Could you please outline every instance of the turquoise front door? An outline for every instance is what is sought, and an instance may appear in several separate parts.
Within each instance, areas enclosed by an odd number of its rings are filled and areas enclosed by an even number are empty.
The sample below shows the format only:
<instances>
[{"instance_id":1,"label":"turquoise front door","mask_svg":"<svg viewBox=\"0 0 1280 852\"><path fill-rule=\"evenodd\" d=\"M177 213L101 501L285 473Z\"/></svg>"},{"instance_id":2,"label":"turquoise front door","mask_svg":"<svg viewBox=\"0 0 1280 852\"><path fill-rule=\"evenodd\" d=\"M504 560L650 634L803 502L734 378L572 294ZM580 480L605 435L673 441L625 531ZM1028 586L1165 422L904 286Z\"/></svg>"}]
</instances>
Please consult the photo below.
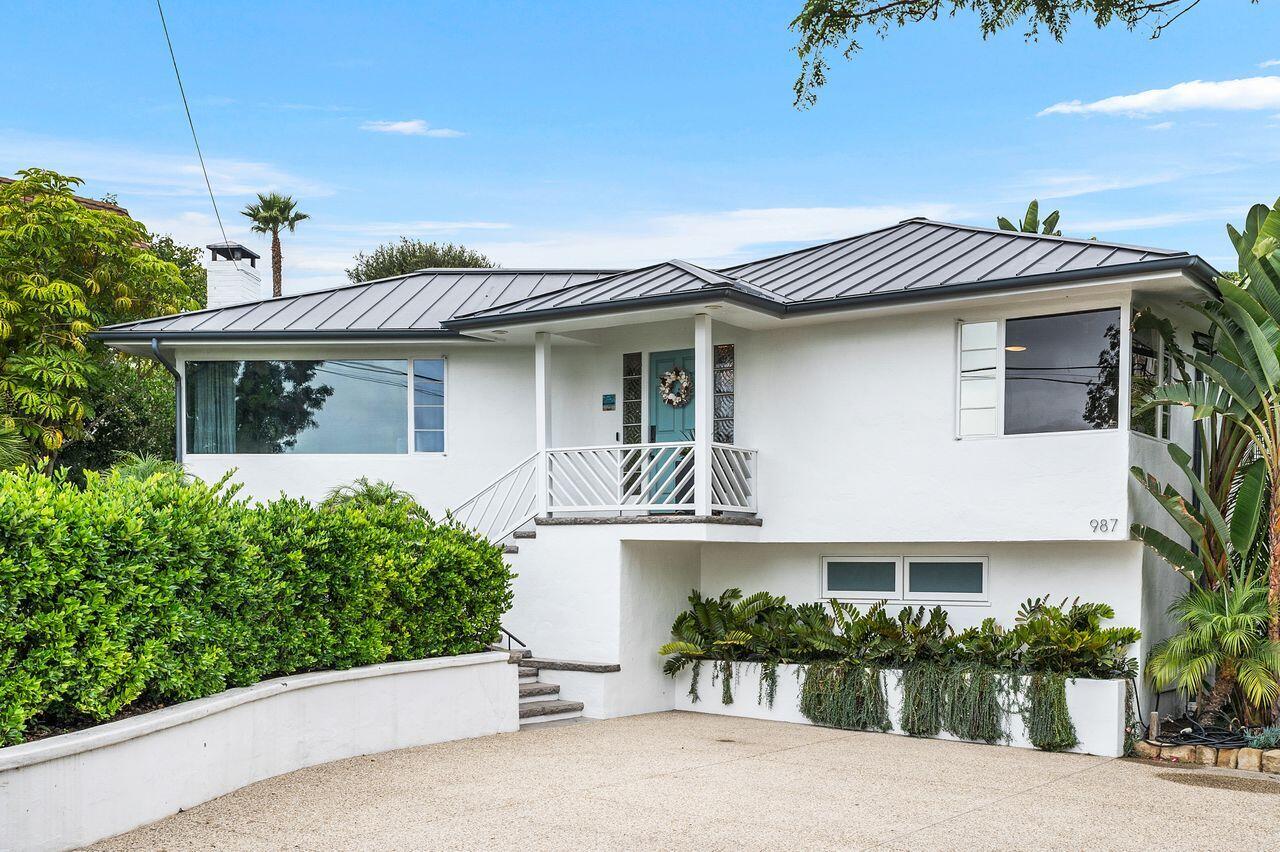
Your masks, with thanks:
<instances>
[{"instance_id":1,"label":"turquoise front door","mask_svg":"<svg viewBox=\"0 0 1280 852\"><path fill-rule=\"evenodd\" d=\"M694 440L695 414L692 393L687 404L675 408L663 400L658 390L663 374L677 367L693 378L694 354L692 349L652 353L650 357L650 407L649 440L653 443L686 442ZM692 499L691 456L686 448L674 447L669 449L654 449L649 451L648 482L649 500L653 503L676 506ZM694 380L694 394L698 386Z\"/></svg>"},{"instance_id":2,"label":"turquoise front door","mask_svg":"<svg viewBox=\"0 0 1280 852\"><path fill-rule=\"evenodd\" d=\"M695 393L697 385L694 375L694 351L690 349L650 353L650 442L690 441L694 439L695 414L692 394L688 403L680 407L674 407L663 401L659 393L659 384L663 375L677 366L694 379Z\"/></svg>"}]
</instances>

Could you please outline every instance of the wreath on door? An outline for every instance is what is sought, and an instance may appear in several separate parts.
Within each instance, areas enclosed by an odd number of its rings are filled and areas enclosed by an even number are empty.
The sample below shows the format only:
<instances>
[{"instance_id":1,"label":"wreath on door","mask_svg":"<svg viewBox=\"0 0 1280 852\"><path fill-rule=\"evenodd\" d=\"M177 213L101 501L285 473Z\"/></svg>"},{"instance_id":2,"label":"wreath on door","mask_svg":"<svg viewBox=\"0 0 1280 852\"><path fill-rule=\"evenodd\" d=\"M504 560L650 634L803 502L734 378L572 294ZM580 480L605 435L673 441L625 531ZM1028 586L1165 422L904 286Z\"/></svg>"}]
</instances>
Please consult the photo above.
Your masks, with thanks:
<instances>
[{"instance_id":1,"label":"wreath on door","mask_svg":"<svg viewBox=\"0 0 1280 852\"><path fill-rule=\"evenodd\" d=\"M663 402L675 408L683 407L690 402L693 391L693 381L691 376L684 370L679 367L674 367L659 376L659 396Z\"/></svg>"}]
</instances>

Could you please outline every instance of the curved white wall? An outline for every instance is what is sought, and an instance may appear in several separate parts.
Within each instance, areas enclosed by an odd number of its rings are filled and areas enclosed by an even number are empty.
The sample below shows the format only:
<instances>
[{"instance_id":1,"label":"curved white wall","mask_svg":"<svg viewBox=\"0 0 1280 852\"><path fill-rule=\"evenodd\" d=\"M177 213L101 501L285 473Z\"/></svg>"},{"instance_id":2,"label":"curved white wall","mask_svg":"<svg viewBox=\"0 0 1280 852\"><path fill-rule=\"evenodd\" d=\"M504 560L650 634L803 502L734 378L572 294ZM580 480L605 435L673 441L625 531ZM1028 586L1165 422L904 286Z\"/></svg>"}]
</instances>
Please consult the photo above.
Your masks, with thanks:
<instances>
[{"instance_id":1,"label":"curved white wall","mask_svg":"<svg viewBox=\"0 0 1280 852\"><path fill-rule=\"evenodd\" d=\"M339 759L426 744L513 731L518 728L517 672L506 653L484 653L377 665L342 671L316 672L271 680L86 730L0 750L0 851L65 850L112 836L272 776Z\"/></svg>"}]
</instances>

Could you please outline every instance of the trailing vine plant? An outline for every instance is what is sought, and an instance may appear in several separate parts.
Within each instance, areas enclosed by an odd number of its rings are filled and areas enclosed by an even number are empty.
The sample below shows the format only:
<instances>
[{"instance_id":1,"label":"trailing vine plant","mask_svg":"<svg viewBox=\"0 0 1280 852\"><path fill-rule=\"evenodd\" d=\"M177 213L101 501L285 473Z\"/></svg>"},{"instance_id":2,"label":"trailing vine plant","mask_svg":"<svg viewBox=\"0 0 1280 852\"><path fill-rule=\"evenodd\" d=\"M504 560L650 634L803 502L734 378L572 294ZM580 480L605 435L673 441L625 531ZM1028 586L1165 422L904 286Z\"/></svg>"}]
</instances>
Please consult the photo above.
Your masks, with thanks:
<instances>
[{"instance_id":1,"label":"trailing vine plant","mask_svg":"<svg viewBox=\"0 0 1280 852\"><path fill-rule=\"evenodd\" d=\"M1053 673L1033 673L1027 680L1025 700L1022 705L1022 714L1030 741L1037 748L1048 751L1064 751L1078 745L1078 737L1067 706L1065 688L1065 676Z\"/></svg>"},{"instance_id":2,"label":"trailing vine plant","mask_svg":"<svg viewBox=\"0 0 1280 852\"><path fill-rule=\"evenodd\" d=\"M951 670L946 674L943 729L958 738L989 743L1006 742L1010 736L1005 725L1007 699L1013 691L1013 677L986 667L970 665Z\"/></svg>"},{"instance_id":3,"label":"trailing vine plant","mask_svg":"<svg viewBox=\"0 0 1280 852\"><path fill-rule=\"evenodd\" d=\"M881 669L845 663L814 663L807 667L801 693L800 711L816 724L845 729L886 731L891 728Z\"/></svg>"},{"instance_id":4,"label":"trailing vine plant","mask_svg":"<svg viewBox=\"0 0 1280 852\"><path fill-rule=\"evenodd\" d=\"M757 703L772 709L776 698L778 675L778 662L768 661L761 664L757 698Z\"/></svg>"},{"instance_id":5,"label":"trailing vine plant","mask_svg":"<svg viewBox=\"0 0 1280 852\"><path fill-rule=\"evenodd\" d=\"M900 728L909 735L923 737L936 737L942 728L944 707L949 677L946 671L933 665L923 664L904 669L901 673L902 707L899 719Z\"/></svg>"}]
</instances>

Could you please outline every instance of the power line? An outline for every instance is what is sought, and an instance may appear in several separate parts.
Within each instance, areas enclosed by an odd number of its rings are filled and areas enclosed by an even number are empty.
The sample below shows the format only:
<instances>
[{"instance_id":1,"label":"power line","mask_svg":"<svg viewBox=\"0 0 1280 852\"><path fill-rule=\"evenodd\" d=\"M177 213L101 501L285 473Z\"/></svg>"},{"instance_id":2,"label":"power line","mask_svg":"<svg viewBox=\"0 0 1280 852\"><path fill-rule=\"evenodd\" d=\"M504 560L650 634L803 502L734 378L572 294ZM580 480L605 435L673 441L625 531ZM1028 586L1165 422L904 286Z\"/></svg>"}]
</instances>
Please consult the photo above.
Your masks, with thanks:
<instances>
[{"instance_id":1,"label":"power line","mask_svg":"<svg viewBox=\"0 0 1280 852\"><path fill-rule=\"evenodd\" d=\"M161 0L156 0L156 4L182 101L208 193L224 243L229 242L220 214L211 184L194 124L188 102L162 6ZM232 256L232 261L238 271L238 260Z\"/></svg>"}]
</instances>

